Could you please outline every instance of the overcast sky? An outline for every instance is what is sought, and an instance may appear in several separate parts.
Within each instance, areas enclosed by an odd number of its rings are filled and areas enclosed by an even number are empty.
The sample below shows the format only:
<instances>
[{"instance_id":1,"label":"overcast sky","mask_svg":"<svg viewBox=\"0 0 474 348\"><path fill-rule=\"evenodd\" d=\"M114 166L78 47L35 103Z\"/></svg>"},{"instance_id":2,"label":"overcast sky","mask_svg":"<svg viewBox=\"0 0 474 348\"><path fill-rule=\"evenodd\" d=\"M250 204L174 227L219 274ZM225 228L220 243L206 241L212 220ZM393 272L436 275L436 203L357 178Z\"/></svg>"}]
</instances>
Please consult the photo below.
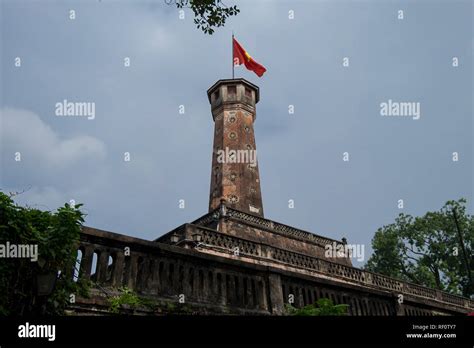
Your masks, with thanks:
<instances>
[{"instance_id":1,"label":"overcast sky","mask_svg":"<svg viewBox=\"0 0 474 348\"><path fill-rule=\"evenodd\" d=\"M71 199L85 204L86 225L151 240L186 222L192 221L207 212L210 180L213 125L206 90L219 79L231 77L231 30L243 46L268 72L261 78L242 68L236 68L236 77L244 77L261 88L255 127L265 217L332 238L347 237L349 243L364 243L369 257L371 239L377 228L392 222L400 212L418 215L440 208L448 200L466 197L472 214L473 172L473 66L473 1L225 1L226 5L237 4L242 12L209 37L194 27L191 11L181 20L177 9L161 0L151 1L52 1L1 0L1 122L1 190L12 191L28 190L17 198L18 203L52 211ZM55 104L64 100L95 103L95 118L55 116ZM380 116L380 104L388 101L420 103L420 118ZM288 209L288 199L295 200L295 209ZM179 209L178 200L185 199L185 209ZM343 57L349 57L349 67L343 67ZM132 160L124 162L124 152L129 152ZM349 162L343 162L343 152L349 152ZM398 199L404 199L404 209L398 209ZM178 114L179 105L185 105L185 114ZM288 105L294 105L295 114L288 114ZM130 57L130 67L124 67L124 58ZM458 58L459 66L453 68L453 56ZM21 161L15 161L15 152L21 153ZM453 152L459 153L459 161L453 161ZM76 19L70 19L70 10L75 10ZM289 19L289 10L294 10L294 19ZM401 9L405 19L397 19ZM15 66L17 56L22 66Z\"/></svg>"}]
</instances>

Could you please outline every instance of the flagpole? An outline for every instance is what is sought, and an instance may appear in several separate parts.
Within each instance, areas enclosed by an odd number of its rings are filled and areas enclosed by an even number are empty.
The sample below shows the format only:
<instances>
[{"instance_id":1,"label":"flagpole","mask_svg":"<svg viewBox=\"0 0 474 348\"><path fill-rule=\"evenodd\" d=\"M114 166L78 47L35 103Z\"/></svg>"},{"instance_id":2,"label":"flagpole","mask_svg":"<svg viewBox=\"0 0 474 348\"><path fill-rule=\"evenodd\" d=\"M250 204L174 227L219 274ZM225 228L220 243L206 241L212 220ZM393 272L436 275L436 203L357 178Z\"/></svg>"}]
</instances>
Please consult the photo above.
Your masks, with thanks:
<instances>
[{"instance_id":1,"label":"flagpole","mask_svg":"<svg viewBox=\"0 0 474 348\"><path fill-rule=\"evenodd\" d=\"M233 43L234 39L234 34L232 30L232 60L231 58L232 64L232 79L234 79L234 53L233 51L234 47Z\"/></svg>"}]
</instances>

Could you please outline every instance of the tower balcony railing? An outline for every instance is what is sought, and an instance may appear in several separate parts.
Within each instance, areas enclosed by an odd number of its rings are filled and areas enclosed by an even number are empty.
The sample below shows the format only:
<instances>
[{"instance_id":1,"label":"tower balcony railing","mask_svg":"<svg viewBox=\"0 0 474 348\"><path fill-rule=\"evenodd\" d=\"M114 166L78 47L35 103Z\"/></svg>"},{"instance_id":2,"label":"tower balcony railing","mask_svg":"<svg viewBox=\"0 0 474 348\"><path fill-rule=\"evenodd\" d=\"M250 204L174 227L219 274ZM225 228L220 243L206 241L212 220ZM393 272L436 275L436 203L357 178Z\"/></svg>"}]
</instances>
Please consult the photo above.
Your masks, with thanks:
<instances>
[{"instance_id":1,"label":"tower balcony railing","mask_svg":"<svg viewBox=\"0 0 474 348\"><path fill-rule=\"evenodd\" d=\"M224 217L247 223L259 228L273 232L277 234L307 242L311 242L323 247L334 242L337 244L342 244L341 241L325 237L306 231L260 217L227 207L226 210L226 214ZM207 214L192 222L193 225L207 226L210 222L215 221L222 217L223 217L218 208L215 210ZM160 241L160 238L156 239Z\"/></svg>"}]
</instances>

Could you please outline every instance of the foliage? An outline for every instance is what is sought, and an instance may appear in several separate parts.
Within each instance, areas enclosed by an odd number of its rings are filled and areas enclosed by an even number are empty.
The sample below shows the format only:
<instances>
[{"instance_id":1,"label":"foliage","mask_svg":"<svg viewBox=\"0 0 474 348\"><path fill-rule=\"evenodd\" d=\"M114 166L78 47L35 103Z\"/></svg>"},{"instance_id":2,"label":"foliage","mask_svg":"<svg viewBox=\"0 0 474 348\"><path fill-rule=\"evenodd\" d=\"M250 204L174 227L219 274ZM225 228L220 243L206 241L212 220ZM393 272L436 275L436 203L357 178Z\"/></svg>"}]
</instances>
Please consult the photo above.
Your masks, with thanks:
<instances>
[{"instance_id":1,"label":"foliage","mask_svg":"<svg viewBox=\"0 0 474 348\"><path fill-rule=\"evenodd\" d=\"M133 309L140 307L148 306L152 305L150 301L146 299L140 297L130 289L126 287L124 287L118 290L122 293L109 299L109 306L110 304L109 310L113 313L119 313L123 306L127 306Z\"/></svg>"},{"instance_id":2,"label":"foliage","mask_svg":"<svg viewBox=\"0 0 474 348\"><path fill-rule=\"evenodd\" d=\"M189 8L194 12L194 22L199 30L200 29L205 33L211 35L216 31L212 28L224 26L228 17L237 15L240 11L236 6L226 7L221 0L174 0L178 9ZM174 1L166 0L169 5Z\"/></svg>"},{"instance_id":3,"label":"foliage","mask_svg":"<svg viewBox=\"0 0 474 348\"><path fill-rule=\"evenodd\" d=\"M0 315L52 314L63 314L65 308L69 302L71 294L87 296L88 284L82 281L74 282L72 275L72 268L75 263L77 254L77 245L84 214L79 210L81 204L73 206L66 204L54 212L44 211L16 205L10 196L0 192L0 244L4 245L8 242L17 245L22 244L37 245L39 254L37 263L25 258L5 258L0 261ZM58 275L53 292L47 297L37 295L37 276L45 274Z\"/></svg>"},{"instance_id":4,"label":"foliage","mask_svg":"<svg viewBox=\"0 0 474 348\"><path fill-rule=\"evenodd\" d=\"M331 299L325 298L320 298L313 304L307 305L301 308L296 308L290 304L286 304L285 308L288 315L302 316L340 316L347 315L349 305L343 304L334 305Z\"/></svg>"},{"instance_id":5,"label":"foliage","mask_svg":"<svg viewBox=\"0 0 474 348\"><path fill-rule=\"evenodd\" d=\"M190 314L193 312L190 306L186 304L176 304L172 302L160 302L137 295L134 291L126 287L118 289L121 293L120 295L109 298L109 311L115 314L119 314L121 310L128 308L134 310L139 308L143 308L162 313L162 310L169 314Z\"/></svg>"},{"instance_id":6,"label":"foliage","mask_svg":"<svg viewBox=\"0 0 474 348\"><path fill-rule=\"evenodd\" d=\"M457 201L448 201L439 211L427 213L420 217L415 217L405 214L400 214L394 223L379 228L371 242L374 252L364 268L368 270L421 285L450 292L454 294L469 296L473 294L473 289L469 279L468 268L471 273L474 266L472 255L474 236L474 217L466 213L466 199L461 199ZM466 255L464 255L454 214L455 210L459 228L464 243Z\"/></svg>"}]
</instances>

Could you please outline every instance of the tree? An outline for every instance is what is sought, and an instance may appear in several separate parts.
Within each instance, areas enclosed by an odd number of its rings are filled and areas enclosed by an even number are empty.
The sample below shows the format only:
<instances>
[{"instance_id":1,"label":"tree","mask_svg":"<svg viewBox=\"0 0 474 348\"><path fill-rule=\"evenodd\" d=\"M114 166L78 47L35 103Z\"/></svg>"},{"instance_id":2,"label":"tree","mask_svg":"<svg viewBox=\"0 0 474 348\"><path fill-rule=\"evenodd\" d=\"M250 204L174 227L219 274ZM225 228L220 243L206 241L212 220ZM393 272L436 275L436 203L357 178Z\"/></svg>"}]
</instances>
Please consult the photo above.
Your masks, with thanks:
<instances>
[{"instance_id":1,"label":"tree","mask_svg":"<svg viewBox=\"0 0 474 348\"><path fill-rule=\"evenodd\" d=\"M220 27L225 25L226 20L228 17L237 15L240 11L236 6L226 7L221 0L165 0L167 4L175 3L178 9L188 8L192 10L194 14L194 22L199 30L200 29L205 33L211 35L215 32L214 27Z\"/></svg>"},{"instance_id":2,"label":"tree","mask_svg":"<svg viewBox=\"0 0 474 348\"><path fill-rule=\"evenodd\" d=\"M296 308L289 304L286 305L286 312L288 315L303 316L336 316L347 315L347 311L349 306L346 304L342 304L334 305L331 299L325 298L321 298L314 304L307 305L301 308Z\"/></svg>"},{"instance_id":3,"label":"tree","mask_svg":"<svg viewBox=\"0 0 474 348\"><path fill-rule=\"evenodd\" d=\"M0 243L4 252L7 246L33 246L37 245L38 257L36 263L29 258L8 257L0 259L0 315L52 314L62 314L69 302L71 294L87 296L87 284L83 281L74 281L72 276L77 254L77 245L83 220L83 214L79 209L82 205L71 206L67 204L53 212L44 211L16 205L10 196L0 192ZM38 296L37 288L39 278L48 277L56 282L53 291L47 296Z\"/></svg>"},{"instance_id":4,"label":"tree","mask_svg":"<svg viewBox=\"0 0 474 348\"><path fill-rule=\"evenodd\" d=\"M413 217L407 214L400 214L392 224L379 228L372 240L372 245L374 252L366 264L365 269L417 284L468 297L473 294L473 286L472 282L474 262L472 256L474 237L474 217L466 213L466 199L461 199L457 201L448 201L439 211L427 213L420 217Z\"/></svg>"}]
</instances>

